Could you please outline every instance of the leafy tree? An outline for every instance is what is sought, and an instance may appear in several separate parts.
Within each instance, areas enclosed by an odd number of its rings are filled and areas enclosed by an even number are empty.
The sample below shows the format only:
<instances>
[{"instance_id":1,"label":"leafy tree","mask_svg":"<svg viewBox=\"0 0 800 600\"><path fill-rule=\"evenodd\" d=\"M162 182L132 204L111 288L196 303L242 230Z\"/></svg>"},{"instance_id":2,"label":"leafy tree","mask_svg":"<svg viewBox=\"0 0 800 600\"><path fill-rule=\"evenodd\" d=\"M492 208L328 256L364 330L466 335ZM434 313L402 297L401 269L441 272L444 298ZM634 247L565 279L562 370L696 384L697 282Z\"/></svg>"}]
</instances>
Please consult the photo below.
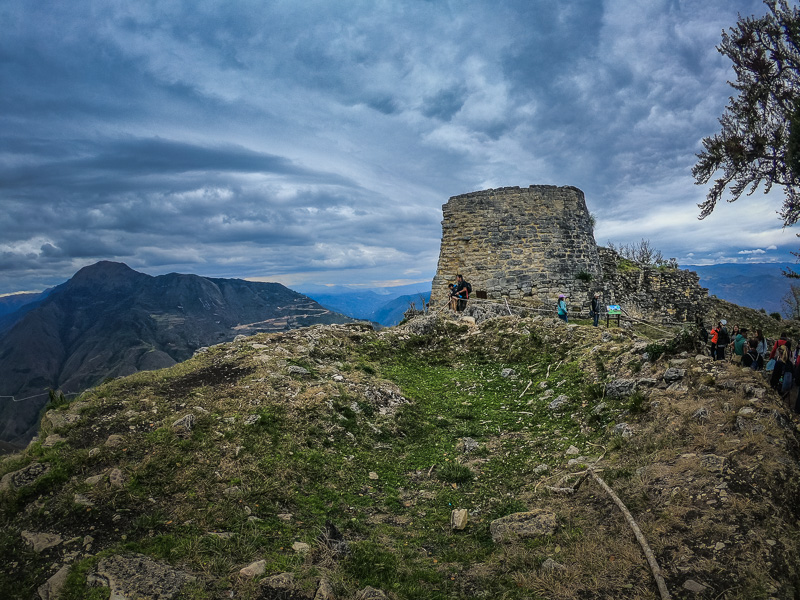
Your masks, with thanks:
<instances>
[{"instance_id":1,"label":"leafy tree","mask_svg":"<svg viewBox=\"0 0 800 600\"><path fill-rule=\"evenodd\" d=\"M722 42L716 49L733 62L737 81L729 83L739 94L731 98L720 120L721 132L703 140L704 151L697 155L698 161L692 171L696 184L707 184L718 171L722 175L715 180L704 202L699 205L702 219L710 214L727 189L731 196L729 202L737 200L745 191L751 196L763 183L765 194L775 185L782 186L786 194L780 214L786 226L794 224L800 216L800 82L800 9L785 0L763 0L770 12L760 18L740 16L735 27L722 34Z\"/></svg>"}]
</instances>

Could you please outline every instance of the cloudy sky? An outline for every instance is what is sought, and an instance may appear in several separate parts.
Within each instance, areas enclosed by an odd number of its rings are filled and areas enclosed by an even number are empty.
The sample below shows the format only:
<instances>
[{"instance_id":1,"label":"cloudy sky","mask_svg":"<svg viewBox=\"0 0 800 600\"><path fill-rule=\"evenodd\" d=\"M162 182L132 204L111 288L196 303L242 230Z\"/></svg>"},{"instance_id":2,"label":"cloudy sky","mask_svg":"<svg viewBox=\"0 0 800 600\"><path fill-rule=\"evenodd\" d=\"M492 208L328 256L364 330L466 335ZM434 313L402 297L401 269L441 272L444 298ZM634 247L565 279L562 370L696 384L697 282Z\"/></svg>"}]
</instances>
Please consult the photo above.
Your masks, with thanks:
<instances>
[{"instance_id":1,"label":"cloudy sky","mask_svg":"<svg viewBox=\"0 0 800 600\"><path fill-rule=\"evenodd\" d=\"M738 15L765 14L761 0L347 0L225 0L124 0L3 0L0 13L0 293L39 289L65 281L80 267L101 260L116 260L153 275L176 271L212 276L254 278L300 287L310 283L382 286L432 280L441 238L441 206L451 196L494 187L541 184L581 187L596 221L597 243L629 243L645 238L683 264L741 261L790 261L798 243L794 230L783 230L777 214L782 197L759 194L720 207L704 222L696 218L707 189L694 185L690 172L703 137L714 133L730 93L731 64L715 50L722 30L734 25Z\"/></svg>"}]
</instances>

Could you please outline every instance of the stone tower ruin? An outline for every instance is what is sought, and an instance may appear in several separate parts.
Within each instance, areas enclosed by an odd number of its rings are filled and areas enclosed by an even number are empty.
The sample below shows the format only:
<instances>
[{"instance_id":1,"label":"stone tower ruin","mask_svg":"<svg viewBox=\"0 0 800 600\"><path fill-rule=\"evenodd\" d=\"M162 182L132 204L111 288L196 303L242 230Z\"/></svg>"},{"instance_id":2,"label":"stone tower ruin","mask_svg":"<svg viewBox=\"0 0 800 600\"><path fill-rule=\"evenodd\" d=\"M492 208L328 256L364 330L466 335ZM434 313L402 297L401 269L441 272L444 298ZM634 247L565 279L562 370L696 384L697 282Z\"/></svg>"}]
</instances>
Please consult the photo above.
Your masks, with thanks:
<instances>
[{"instance_id":1,"label":"stone tower ruin","mask_svg":"<svg viewBox=\"0 0 800 600\"><path fill-rule=\"evenodd\" d=\"M432 284L431 305L436 306L447 302L448 286L460 272L472 285L474 293L489 299L508 298L534 304L552 304L562 292L577 300L588 299L589 281L599 279L601 267L596 243L594 239L592 218L587 210L583 192L575 187L563 186L533 185L527 188L510 187L480 191L452 197L443 207L443 231L438 268Z\"/></svg>"},{"instance_id":2,"label":"stone tower ruin","mask_svg":"<svg viewBox=\"0 0 800 600\"><path fill-rule=\"evenodd\" d=\"M700 287L697 273L672 267L635 263L621 257L613 250L597 247L593 233L593 220L587 209L583 192L575 187L533 186L527 188L509 187L480 191L452 197L443 207L443 230L438 268L432 283L431 307L446 306L449 295L448 286L460 272L473 286L473 298L527 305L555 314L554 307L560 293L568 295L570 313L587 315L593 292L600 292L602 305L620 304L629 316L668 322L686 322L702 317L712 309L707 289Z\"/></svg>"}]
</instances>

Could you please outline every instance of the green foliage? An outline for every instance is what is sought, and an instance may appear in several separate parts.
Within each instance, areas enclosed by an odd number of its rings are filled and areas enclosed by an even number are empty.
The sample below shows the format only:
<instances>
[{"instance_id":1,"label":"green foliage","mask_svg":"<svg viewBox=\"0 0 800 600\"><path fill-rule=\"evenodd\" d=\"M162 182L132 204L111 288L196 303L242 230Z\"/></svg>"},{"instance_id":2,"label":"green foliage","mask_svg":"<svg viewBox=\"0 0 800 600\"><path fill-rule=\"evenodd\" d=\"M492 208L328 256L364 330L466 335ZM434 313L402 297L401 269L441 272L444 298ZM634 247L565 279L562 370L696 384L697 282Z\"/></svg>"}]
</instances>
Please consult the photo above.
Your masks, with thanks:
<instances>
[{"instance_id":1,"label":"green foliage","mask_svg":"<svg viewBox=\"0 0 800 600\"><path fill-rule=\"evenodd\" d=\"M60 596L60 600L107 600L110 596L110 588L104 587L89 587L87 583L87 576L91 570L95 567L101 556L97 555L80 561L73 565L68 575Z\"/></svg>"},{"instance_id":2,"label":"green foliage","mask_svg":"<svg viewBox=\"0 0 800 600\"><path fill-rule=\"evenodd\" d=\"M586 398L591 401L602 400L605 396L605 389L606 387L604 383L594 383L586 386L585 393Z\"/></svg>"},{"instance_id":3,"label":"green foliage","mask_svg":"<svg viewBox=\"0 0 800 600\"><path fill-rule=\"evenodd\" d=\"M377 587L390 587L395 582L399 564L399 559L397 555L386 550L373 541L365 541L352 545L350 553L343 566L348 573L362 582Z\"/></svg>"},{"instance_id":4,"label":"green foliage","mask_svg":"<svg viewBox=\"0 0 800 600\"><path fill-rule=\"evenodd\" d=\"M797 108L800 102L800 9L783 0L765 2L770 11L762 17L740 17L735 27L722 34L722 41L717 50L732 61L737 77L731 84L738 93L731 98L720 120L721 132L703 139L703 151L692 171L697 184L705 184L717 176L705 200L701 205L701 219L709 215L728 189L733 201L739 199L744 192L753 193L763 182L766 193L774 185L784 186L785 198L781 214L785 225L794 225L800 213L797 194L800 190L800 152L800 132Z\"/></svg>"},{"instance_id":5,"label":"green foliage","mask_svg":"<svg viewBox=\"0 0 800 600\"><path fill-rule=\"evenodd\" d=\"M649 408L646 397L641 391L635 390L628 398L627 410L633 415L645 413Z\"/></svg>"},{"instance_id":6,"label":"green foliage","mask_svg":"<svg viewBox=\"0 0 800 600\"><path fill-rule=\"evenodd\" d=\"M645 347L645 351L648 355L651 361L655 361L663 355L672 355L684 351L688 351L694 349L694 342L697 337L695 327L687 327L682 329L676 336L668 340L660 340L649 344Z\"/></svg>"},{"instance_id":7,"label":"green foliage","mask_svg":"<svg viewBox=\"0 0 800 600\"><path fill-rule=\"evenodd\" d=\"M773 312L769 314L770 317L778 321L782 321L782 317L780 313L778 312Z\"/></svg>"},{"instance_id":8,"label":"green foliage","mask_svg":"<svg viewBox=\"0 0 800 600\"><path fill-rule=\"evenodd\" d=\"M639 271L640 267L634 262L628 259L624 258L620 258L617 262L617 271L621 273L629 273Z\"/></svg>"},{"instance_id":9,"label":"green foliage","mask_svg":"<svg viewBox=\"0 0 800 600\"><path fill-rule=\"evenodd\" d=\"M470 482L474 477L474 473L468 466L453 462L447 462L437 469L437 476L438 478L451 483L462 484Z\"/></svg>"},{"instance_id":10,"label":"green foliage","mask_svg":"<svg viewBox=\"0 0 800 600\"><path fill-rule=\"evenodd\" d=\"M43 412L53 409L69 404L69 401L61 391L57 391L49 388L48 393L49 399L47 404Z\"/></svg>"},{"instance_id":11,"label":"green foliage","mask_svg":"<svg viewBox=\"0 0 800 600\"><path fill-rule=\"evenodd\" d=\"M593 277L594 276L590 273L585 271L581 271L576 274L576 279L582 281L587 282L587 283L592 281Z\"/></svg>"}]
</instances>

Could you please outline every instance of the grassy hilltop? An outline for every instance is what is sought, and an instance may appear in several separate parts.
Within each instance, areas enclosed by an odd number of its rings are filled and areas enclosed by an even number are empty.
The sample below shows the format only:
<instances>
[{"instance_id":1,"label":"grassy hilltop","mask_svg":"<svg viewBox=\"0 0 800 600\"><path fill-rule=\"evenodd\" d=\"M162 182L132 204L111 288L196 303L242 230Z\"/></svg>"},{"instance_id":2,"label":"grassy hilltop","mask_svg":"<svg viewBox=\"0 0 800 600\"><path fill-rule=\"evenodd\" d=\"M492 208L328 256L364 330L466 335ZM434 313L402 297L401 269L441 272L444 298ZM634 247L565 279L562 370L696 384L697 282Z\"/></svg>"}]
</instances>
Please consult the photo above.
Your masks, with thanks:
<instances>
[{"instance_id":1,"label":"grassy hilltop","mask_svg":"<svg viewBox=\"0 0 800 600\"><path fill-rule=\"evenodd\" d=\"M620 496L648 540L673 598L794 598L800 594L800 476L797 422L760 375L698 356L688 335L658 339L665 332L594 328L543 318L499 317L479 323L427 316L379 333L361 325L318 326L283 333L261 334L211 348L178 366L111 381L45 414L38 442L0 464L0 597L28 599L58 571L44 598L61 579L61 598L109 598L109 585L124 597L209 599L444 598L658 598L658 591L644 555L622 513L594 479L583 477L590 466ZM536 535L498 535L493 521L517 513L552 518L551 528ZM464 529L453 529L450 514L459 508L468 511Z\"/></svg>"}]
</instances>

